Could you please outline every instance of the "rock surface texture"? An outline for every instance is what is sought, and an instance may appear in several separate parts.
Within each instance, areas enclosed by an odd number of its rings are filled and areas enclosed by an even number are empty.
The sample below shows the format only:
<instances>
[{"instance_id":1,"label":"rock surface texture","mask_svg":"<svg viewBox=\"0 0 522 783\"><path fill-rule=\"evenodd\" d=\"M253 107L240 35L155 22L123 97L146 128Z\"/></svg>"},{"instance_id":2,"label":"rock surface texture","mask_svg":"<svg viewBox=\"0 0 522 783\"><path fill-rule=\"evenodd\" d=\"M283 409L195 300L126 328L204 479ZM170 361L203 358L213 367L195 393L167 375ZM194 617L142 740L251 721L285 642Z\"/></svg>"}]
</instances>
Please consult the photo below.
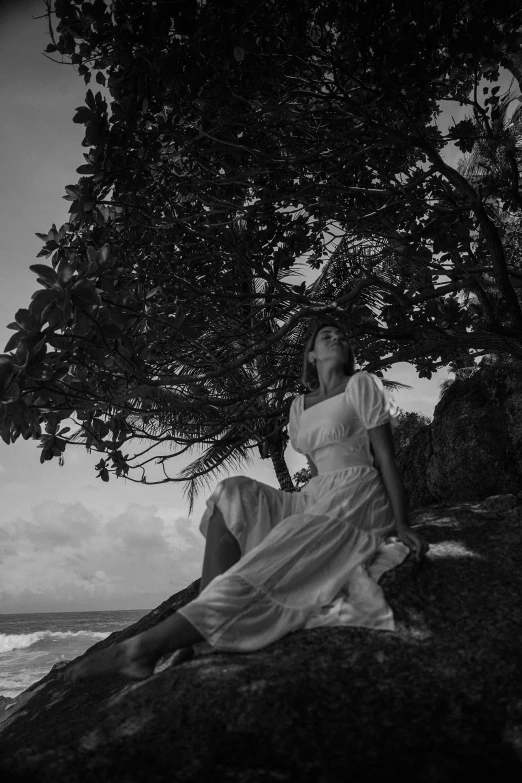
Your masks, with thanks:
<instances>
[{"instance_id":1,"label":"rock surface texture","mask_svg":"<svg viewBox=\"0 0 522 783\"><path fill-rule=\"evenodd\" d=\"M522 678L521 674L522 584L522 495L491 496L480 503L444 503L415 510L411 524L425 535L431 546L427 560L420 567L410 558L382 578L382 584L397 619L396 633L362 629L320 629L294 632L271 646L249 654L214 653L176 664L172 656L160 662L153 677L135 684L114 677L72 685L60 683L56 669L23 694L2 715L0 726L0 779L9 783L153 783L157 781L262 783L269 781L316 783L383 781L455 783L464 779L522 781ZM133 625L93 646L91 652L153 625L197 595L197 581Z\"/></svg>"},{"instance_id":2,"label":"rock surface texture","mask_svg":"<svg viewBox=\"0 0 522 783\"><path fill-rule=\"evenodd\" d=\"M411 509L443 501L478 501L495 494L516 493L522 488L522 364L510 366L484 366L468 378L455 381L444 393L435 408L431 424L420 428L409 444L397 457Z\"/></svg>"}]
</instances>

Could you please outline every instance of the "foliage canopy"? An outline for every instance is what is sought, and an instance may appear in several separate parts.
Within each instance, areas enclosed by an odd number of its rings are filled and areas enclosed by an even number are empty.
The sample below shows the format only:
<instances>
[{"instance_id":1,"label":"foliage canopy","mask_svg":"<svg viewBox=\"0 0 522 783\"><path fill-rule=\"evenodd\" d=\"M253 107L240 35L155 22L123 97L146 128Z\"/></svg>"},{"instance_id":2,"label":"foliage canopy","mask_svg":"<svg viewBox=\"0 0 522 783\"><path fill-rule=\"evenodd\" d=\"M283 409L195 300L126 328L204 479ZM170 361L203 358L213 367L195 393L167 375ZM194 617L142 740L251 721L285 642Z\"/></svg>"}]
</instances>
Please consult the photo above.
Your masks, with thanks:
<instances>
[{"instance_id":1,"label":"foliage canopy","mask_svg":"<svg viewBox=\"0 0 522 783\"><path fill-rule=\"evenodd\" d=\"M290 479L283 460L288 406L299 389L300 351L310 319L327 313L343 320L349 330L360 367L379 374L401 360L414 363L420 378L464 354L497 351L522 357L521 266L514 252L522 204L519 182L520 149L495 124L503 105L496 86L482 105L476 90L482 77L498 79L500 65L515 72L522 42L522 13L517 2L447 0L430 4L383 0L371 3L306 1L178 2L57 0L46 5L51 41L45 52L71 62L88 85L93 76L100 89L88 92L72 121L85 125L85 163L78 168L79 181L65 188L70 207L68 221L39 236L45 244L39 254L52 262L32 265L40 285L27 308L16 312L13 335L0 358L1 430L6 444L20 436L40 438L43 461L62 455L68 443L82 443L107 454L96 466L103 481L140 466L143 481L157 445L169 443L177 448L160 458L166 480L187 481L191 500L206 475L246 460L254 447L273 459L281 484ZM445 163L440 153L451 139L464 154L483 141L509 151L509 162L496 177L475 181ZM444 99L471 106L474 114L442 133L436 123ZM197 445L205 452L175 478L166 473L167 460ZM147 445L133 454L123 454L122 446L145 439ZM460 291L476 294L474 302L460 302ZM307 269L317 276L313 282L297 278ZM59 428L69 418L77 429Z\"/></svg>"}]
</instances>

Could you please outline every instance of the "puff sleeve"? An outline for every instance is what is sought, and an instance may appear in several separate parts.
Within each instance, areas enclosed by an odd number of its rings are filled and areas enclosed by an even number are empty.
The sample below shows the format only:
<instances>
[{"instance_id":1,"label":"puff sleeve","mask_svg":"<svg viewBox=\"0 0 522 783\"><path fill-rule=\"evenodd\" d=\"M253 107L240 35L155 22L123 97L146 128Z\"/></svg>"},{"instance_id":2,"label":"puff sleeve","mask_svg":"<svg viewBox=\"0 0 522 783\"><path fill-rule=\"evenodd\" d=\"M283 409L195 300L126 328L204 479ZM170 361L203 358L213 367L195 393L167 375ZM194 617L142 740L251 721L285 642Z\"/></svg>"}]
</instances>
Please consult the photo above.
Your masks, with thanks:
<instances>
[{"instance_id":1,"label":"puff sleeve","mask_svg":"<svg viewBox=\"0 0 522 783\"><path fill-rule=\"evenodd\" d=\"M303 454L306 453L297 447L297 436L299 428L299 410L300 398L298 395L292 402L289 413L288 430L289 438L293 449L299 453Z\"/></svg>"},{"instance_id":2,"label":"puff sleeve","mask_svg":"<svg viewBox=\"0 0 522 783\"><path fill-rule=\"evenodd\" d=\"M366 429L371 429L388 422L394 430L399 424L397 407L379 377L365 371L360 371L353 376L347 387L347 391L361 421Z\"/></svg>"}]
</instances>

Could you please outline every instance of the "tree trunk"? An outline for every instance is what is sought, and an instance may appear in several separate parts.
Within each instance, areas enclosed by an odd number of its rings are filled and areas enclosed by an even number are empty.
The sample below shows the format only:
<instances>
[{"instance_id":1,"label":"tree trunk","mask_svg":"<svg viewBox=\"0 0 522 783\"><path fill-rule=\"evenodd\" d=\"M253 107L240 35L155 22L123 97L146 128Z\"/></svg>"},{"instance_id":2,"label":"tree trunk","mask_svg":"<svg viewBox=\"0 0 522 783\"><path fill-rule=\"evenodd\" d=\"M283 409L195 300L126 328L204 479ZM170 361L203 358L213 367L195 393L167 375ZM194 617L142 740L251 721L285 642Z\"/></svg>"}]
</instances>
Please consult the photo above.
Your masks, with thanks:
<instances>
[{"instance_id":1,"label":"tree trunk","mask_svg":"<svg viewBox=\"0 0 522 783\"><path fill-rule=\"evenodd\" d=\"M269 444L269 454L273 464L277 479L282 490L289 492L294 492L295 490L284 456L284 447L282 442L278 439L275 443L271 442Z\"/></svg>"}]
</instances>

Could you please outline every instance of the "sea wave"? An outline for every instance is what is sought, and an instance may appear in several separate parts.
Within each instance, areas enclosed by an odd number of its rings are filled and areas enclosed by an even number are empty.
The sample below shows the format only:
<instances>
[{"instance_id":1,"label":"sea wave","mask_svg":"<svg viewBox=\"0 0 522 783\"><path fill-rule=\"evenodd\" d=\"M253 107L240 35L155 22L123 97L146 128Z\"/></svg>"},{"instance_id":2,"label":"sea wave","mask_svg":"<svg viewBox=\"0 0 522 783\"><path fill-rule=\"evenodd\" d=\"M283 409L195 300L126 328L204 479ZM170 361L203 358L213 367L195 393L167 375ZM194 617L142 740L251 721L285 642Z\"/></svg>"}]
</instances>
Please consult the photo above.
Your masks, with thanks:
<instances>
[{"instance_id":1,"label":"sea wave","mask_svg":"<svg viewBox=\"0 0 522 783\"><path fill-rule=\"evenodd\" d=\"M44 639L62 639L76 637L88 637L101 640L107 638L111 632L99 632L87 630L59 632L61 631L44 630L27 634L0 634L0 653L4 653L16 649L28 648Z\"/></svg>"}]
</instances>

